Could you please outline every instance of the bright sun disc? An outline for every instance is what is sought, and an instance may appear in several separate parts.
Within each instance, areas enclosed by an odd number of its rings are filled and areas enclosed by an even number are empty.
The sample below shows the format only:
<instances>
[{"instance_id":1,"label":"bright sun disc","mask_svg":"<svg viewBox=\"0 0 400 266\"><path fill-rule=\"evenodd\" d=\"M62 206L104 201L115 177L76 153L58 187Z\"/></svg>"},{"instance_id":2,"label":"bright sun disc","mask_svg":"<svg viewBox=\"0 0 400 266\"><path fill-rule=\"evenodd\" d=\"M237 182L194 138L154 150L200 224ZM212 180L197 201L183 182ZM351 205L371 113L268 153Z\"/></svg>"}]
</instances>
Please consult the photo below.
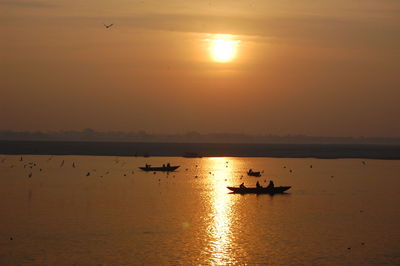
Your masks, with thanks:
<instances>
[{"instance_id":1,"label":"bright sun disc","mask_svg":"<svg viewBox=\"0 0 400 266\"><path fill-rule=\"evenodd\" d=\"M235 40L234 41L230 35L216 35L214 39L211 40L210 52L211 52L212 59L217 62L224 63L232 61L235 58L237 50L238 42L240 41Z\"/></svg>"}]
</instances>

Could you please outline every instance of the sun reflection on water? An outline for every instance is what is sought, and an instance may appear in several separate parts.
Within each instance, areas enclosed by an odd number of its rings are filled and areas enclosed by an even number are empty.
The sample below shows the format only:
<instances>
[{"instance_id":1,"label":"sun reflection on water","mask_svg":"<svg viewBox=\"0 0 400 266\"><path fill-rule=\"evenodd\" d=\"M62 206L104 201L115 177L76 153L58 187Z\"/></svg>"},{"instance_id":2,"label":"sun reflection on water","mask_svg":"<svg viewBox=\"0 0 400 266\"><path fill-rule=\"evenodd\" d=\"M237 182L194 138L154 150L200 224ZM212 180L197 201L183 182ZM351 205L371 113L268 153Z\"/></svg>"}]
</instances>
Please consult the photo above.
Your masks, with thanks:
<instances>
[{"instance_id":1,"label":"sun reflection on water","mask_svg":"<svg viewBox=\"0 0 400 266\"><path fill-rule=\"evenodd\" d=\"M229 164L227 159L223 157L216 158L208 158L208 166L212 171L213 175L210 175L210 181L212 188L210 203L212 208L211 213L211 221L208 230L210 241L211 262L221 265L219 264L235 263L235 259L231 251L232 249L232 243L234 236L231 229L232 221L232 207L234 203L234 198L230 197L226 188L226 184L225 179L228 179L232 177L234 173L234 160L229 160Z\"/></svg>"}]
</instances>

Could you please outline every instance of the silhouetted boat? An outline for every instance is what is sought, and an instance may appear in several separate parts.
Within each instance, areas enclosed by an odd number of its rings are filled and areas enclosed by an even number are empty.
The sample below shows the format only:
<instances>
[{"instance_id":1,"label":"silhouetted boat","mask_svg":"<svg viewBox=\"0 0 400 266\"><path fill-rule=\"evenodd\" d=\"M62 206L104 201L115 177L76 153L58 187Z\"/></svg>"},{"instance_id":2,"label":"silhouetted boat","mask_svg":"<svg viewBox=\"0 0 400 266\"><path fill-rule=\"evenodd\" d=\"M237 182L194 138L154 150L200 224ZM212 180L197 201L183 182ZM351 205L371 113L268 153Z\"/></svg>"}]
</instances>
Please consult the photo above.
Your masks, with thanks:
<instances>
[{"instance_id":1,"label":"silhouetted boat","mask_svg":"<svg viewBox=\"0 0 400 266\"><path fill-rule=\"evenodd\" d=\"M153 167L149 166L147 167L139 167L141 170L146 171L157 171L170 172L174 171L180 167L181 166L169 166Z\"/></svg>"},{"instance_id":2,"label":"silhouetted boat","mask_svg":"<svg viewBox=\"0 0 400 266\"><path fill-rule=\"evenodd\" d=\"M255 172L250 169L247 173L248 176L260 177L261 176L261 172L257 171L259 172Z\"/></svg>"},{"instance_id":3,"label":"silhouetted boat","mask_svg":"<svg viewBox=\"0 0 400 266\"><path fill-rule=\"evenodd\" d=\"M283 193L292 187L290 186L281 186L270 188L272 187L263 187L259 188L255 187L243 187L245 188L239 187L228 187L230 186L226 187L234 193L239 194L274 194Z\"/></svg>"},{"instance_id":4,"label":"silhouetted boat","mask_svg":"<svg viewBox=\"0 0 400 266\"><path fill-rule=\"evenodd\" d=\"M188 152L187 152L182 156L185 158L202 158L202 156L196 153Z\"/></svg>"}]
</instances>

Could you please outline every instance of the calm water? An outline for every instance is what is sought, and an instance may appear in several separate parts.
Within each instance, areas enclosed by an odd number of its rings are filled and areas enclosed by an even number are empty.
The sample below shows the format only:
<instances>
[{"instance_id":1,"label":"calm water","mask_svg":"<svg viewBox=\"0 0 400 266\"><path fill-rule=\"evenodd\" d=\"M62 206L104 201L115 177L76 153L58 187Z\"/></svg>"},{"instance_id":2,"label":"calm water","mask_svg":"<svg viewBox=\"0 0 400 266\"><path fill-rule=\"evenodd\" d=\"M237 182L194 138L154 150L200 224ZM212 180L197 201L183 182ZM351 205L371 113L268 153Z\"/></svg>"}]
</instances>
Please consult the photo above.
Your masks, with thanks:
<instances>
[{"instance_id":1,"label":"calm water","mask_svg":"<svg viewBox=\"0 0 400 266\"><path fill-rule=\"evenodd\" d=\"M0 160L0 265L30 264L43 265L202 264L345 265L400 264L400 161L366 160L365 166L360 159L319 160L315 159L233 158L212 158L190 159L174 157L153 157L149 158L76 156L22 156L3 156ZM287 195L233 195L226 189L226 185L239 185L242 181L247 185L254 185L257 180L264 184L273 178L275 185L289 185L293 186ZM170 162L181 166L178 172L169 174L140 172L137 167L147 163L154 165ZM249 168L265 171L261 178L247 177L245 173ZM31 168L26 165L29 161L37 164Z\"/></svg>"}]
</instances>

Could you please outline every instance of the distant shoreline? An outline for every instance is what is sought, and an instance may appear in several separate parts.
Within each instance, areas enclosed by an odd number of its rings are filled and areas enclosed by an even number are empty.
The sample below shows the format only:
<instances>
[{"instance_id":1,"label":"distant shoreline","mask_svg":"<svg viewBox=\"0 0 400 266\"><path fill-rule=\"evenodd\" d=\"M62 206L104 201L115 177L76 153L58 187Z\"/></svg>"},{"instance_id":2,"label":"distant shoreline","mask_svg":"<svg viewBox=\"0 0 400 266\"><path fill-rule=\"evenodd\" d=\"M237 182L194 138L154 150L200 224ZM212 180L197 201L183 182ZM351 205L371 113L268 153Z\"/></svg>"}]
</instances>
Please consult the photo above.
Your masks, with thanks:
<instances>
[{"instance_id":1,"label":"distant shoreline","mask_svg":"<svg viewBox=\"0 0 400 266\"><path fill-rule=\"evenodd\" d=\"M23 154L40 155L83 155L106 156L167 156L182 157L188 153L196 154L203 157L264 157L287 158L316 158L327 159L350 158L376 159L391 160L400 160L400 145L352 144L240 144L234 143L230 144L226 143L186 143L122 142L90 142L68 141L0 141L0 154L9 155Z\"/></svg>"}]
</instances>

